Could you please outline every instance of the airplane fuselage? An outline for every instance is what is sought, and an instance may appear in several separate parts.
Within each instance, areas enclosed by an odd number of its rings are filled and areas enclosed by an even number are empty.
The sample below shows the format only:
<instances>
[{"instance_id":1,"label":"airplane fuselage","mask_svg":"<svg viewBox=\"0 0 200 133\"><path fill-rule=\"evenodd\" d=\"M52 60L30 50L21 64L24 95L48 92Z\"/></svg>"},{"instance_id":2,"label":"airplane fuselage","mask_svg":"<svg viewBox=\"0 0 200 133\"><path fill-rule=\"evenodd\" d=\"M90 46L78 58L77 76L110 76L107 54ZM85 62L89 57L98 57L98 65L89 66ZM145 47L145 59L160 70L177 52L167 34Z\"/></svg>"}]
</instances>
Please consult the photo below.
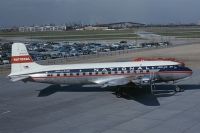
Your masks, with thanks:
<instances>
[{"instance_id":1,"label":"airplane fuselage","mask_svg":"<svg viewBox=\"0 0 200 133\"><path fill-rule=\"evenodd\" d=\"M191 75L192 74L192 70L179 64L175 62L149 61L143 61L141 62L128 62L106 63L100 63L84 64L78 65L80 64L72 65L58 65L47 67L45 71L38 72L30 74L31 80L35 82L38 82L54 84L69 84L67 85L76 84L87 84L94 83L103 82L103 80L109 80L121 78L130 78L130 80L138 79L140 77L146 77L149 79L153 79L159 82L162 82L173 81L185 78Z\"/></svg>"},{"instance_id":2,"label":"airplane fuselage","mask_svg":"<svg viewBox=\"0 0 200 133\"><path fill-rule=\"evenodd\" d=\"M163 60L148 61L140 60L142 61L122 62L96 63L81 64L61 65L40 65L33 61L27 50L25 45L21 43L15 43L12 45L11 68L11 72L8 76L10 77L12 81L20 81L20 80L46 83L55 84L65 84L69 85L78 84L97 84L104 87L109 86L118 86L125 85L129 83L136 83L134 84L146 82L152 84L152 82L162 82L173 81L185 78L192 75L192 71L188 68L183 66L180 62Z\"/></svg>"}]
</instances>

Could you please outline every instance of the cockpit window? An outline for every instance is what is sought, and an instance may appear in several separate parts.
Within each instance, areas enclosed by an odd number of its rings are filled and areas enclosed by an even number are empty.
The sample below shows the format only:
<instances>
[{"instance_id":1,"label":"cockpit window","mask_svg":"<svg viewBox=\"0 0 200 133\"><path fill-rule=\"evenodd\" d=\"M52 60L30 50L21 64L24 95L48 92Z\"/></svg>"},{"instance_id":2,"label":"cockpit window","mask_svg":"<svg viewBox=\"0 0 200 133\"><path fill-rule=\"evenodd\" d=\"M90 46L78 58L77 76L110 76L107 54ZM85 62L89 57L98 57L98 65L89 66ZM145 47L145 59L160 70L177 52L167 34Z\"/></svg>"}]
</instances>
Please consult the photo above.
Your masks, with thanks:
<instances>
[{"instance_id":1,"label":"cockpit window","mask_svg":"<svg viewBox=\"0 0 200 133\"><path fill-rule=\"evenodd\" d=\"M179 65L178 63L178 66L183 67L185 67L185 64L184 63L180 63Z\"/></svg>"}]
</instances>

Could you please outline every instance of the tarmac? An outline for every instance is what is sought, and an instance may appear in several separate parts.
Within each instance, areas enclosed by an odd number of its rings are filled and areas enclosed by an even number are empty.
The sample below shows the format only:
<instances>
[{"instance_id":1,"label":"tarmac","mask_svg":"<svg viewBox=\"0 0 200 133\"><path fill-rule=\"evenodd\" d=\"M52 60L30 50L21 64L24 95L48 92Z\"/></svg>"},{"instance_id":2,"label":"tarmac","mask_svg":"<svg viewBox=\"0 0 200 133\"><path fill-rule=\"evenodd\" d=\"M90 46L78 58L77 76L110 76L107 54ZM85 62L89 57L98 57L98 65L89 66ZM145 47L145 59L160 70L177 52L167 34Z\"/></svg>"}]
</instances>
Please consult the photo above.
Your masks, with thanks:
<instances>
[{"instance_id":1,"label":"tarmac","mask_svg":"<svg viewBox=\"0 0 200 133\"><path fill-rule=\"evenodd\" d=\"M0 76L0 133L142 133L146 132L151 133L199 133L200 129L200 70L195 70L192 77L181 82L179 84L181 88L185 89L185 92L174 93L174 86L170 85L158 85L157 88L153 95L142 89L134 89L122 98L117 98L112 89L108 88L103 89L95 87L85 88L78 86L54 86L46 84L36 83L11 82L8 78Z\"/></svg>"}]
</instances>

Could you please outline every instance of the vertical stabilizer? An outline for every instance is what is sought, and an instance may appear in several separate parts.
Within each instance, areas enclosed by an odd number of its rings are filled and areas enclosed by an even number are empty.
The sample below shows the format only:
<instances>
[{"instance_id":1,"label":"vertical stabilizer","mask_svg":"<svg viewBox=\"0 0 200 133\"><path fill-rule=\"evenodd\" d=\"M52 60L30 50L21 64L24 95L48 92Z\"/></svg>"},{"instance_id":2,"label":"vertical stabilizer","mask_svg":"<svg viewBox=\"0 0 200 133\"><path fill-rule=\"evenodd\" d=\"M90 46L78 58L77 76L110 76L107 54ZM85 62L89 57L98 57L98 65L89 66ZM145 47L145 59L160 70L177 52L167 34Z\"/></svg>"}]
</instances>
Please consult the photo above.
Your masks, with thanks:
<instances>
[{"instance_id":1,"label":"vertical stabilizer","mask_svg":"<svg viewBox=\"0 0 200 133\"><path fill-rule=\"evenodd\" d=\"M40 67L40 65L34 62L33 61L30 55L29 55L27 50L25 44L21 43L15 43L12 45L12 49L11 64L11 74L9 75L14 75L22 73L31 72L31 70L32 70L36 69Z\"/></svg>"}]
</instances>

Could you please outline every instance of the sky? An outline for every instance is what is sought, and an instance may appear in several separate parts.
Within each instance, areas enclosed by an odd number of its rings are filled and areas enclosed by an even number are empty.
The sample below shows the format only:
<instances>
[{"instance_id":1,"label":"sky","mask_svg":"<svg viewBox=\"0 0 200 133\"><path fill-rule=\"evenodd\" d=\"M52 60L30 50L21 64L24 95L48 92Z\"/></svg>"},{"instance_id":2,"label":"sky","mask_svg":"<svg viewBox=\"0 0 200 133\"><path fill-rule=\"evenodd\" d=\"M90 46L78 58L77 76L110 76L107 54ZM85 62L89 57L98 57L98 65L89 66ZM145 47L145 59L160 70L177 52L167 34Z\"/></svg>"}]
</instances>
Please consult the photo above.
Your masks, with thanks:
<instances>
[{"instance_id":1,"label":"sky","mask_svg":"<svg viewBox=\"0 0 200 133\"><path fill-rule=\"evenodd\" d=\"M157 24L180 23L197 23L200 19L200 0L0 0L0 26L14 26L33 25L33 24L37 25L53 23L56 24L74 23L93 24L98 24L114 22L130 21L148 24Z\"/></svg>"}]
</instances>

